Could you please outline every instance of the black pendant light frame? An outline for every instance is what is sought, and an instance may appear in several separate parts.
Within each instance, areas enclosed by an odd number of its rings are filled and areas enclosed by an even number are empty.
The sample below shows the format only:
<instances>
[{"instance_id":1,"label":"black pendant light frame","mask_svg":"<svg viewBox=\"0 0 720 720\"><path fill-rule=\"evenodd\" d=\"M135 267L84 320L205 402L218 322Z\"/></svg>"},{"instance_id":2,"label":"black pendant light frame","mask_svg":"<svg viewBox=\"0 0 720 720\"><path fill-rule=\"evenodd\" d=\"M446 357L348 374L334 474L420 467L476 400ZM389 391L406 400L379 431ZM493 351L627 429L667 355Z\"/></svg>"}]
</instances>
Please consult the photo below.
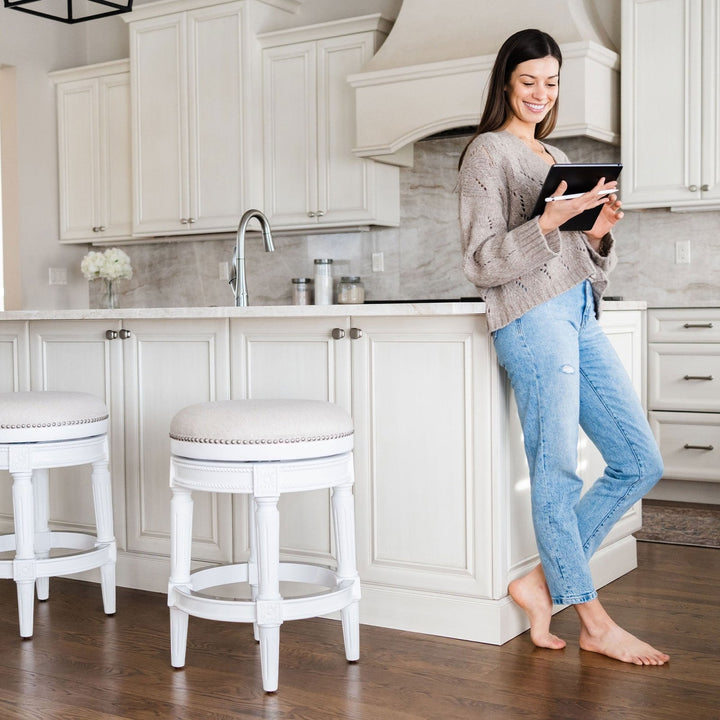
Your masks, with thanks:
<instances>
[{"instance_id":1,"label":"black pendant light frame","mask_svg":"<svg viewBox=\"0 0 720 720\"><path fill-rule=\"evenodd\" d=\"M77 23L124 13L131 12L133 0L119 0L117 3L110 0L88 0L95 5L101 6L95 14L87 15L80 17L75 17L73 11L73 0L66 0L67 16L55 15L34 9L32 5L40 0L4 0L4 7L16 10L37 16L46 18L69 24L73 24Z\"/></svg>"}]
</instances>

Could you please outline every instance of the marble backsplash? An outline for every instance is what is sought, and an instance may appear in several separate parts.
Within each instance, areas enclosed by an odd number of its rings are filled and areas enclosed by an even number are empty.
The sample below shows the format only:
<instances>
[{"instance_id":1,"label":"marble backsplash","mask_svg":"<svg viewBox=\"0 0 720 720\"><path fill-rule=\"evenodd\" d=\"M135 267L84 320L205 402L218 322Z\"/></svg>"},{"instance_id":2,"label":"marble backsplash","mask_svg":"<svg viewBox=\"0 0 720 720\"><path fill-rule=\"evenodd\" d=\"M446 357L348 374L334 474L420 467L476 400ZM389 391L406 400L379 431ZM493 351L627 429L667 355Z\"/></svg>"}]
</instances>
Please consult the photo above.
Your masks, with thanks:
<instances>
[{"instance_id":1,"label":"marble backsplash","mask_svg":"<svg viewBox=\"0 0 720 720\"><path fill-rule=\"evenodd\" d=\"M265 253L258 235L246 237L246 264L251 305L289 304L292 277L313 275L313 258L332 257L335 275L361 275L368 299L448 299L478 295L474 287L464 277L461 270L456 185L458 157L468 137L432 138L415 144L415 167L401 170L401 222L399 228L299 236L274 233L276 253ZM651 307L720 305L720 212L673 213L667 210L628 211L615 232L620 261L606 294L647 302ZM180 307L233 305L233 295L226 281L219 279L219 263L231 261L234 244L233 240L182 240L125 247L134 268L133 279L117 283L120 307ZM619 149L584 137L554 141L576 162L619 161ZM691 239L691 264L675 265L675 240ZM372 272L372 253L383 253L384 272ZM90 285L90 306L96 307L100 299L100 288Z\"/></svg>"}]
</instances>

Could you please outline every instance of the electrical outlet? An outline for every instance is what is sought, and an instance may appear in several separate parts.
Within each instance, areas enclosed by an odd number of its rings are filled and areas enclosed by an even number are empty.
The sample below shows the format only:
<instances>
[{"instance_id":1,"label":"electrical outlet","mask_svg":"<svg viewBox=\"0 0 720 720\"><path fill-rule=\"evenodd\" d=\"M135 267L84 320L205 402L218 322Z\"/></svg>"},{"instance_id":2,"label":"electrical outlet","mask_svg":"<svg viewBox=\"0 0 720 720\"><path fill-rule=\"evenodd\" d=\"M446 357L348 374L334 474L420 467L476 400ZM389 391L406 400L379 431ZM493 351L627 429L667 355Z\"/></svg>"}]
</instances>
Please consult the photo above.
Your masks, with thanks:
<instances>
[{"instance_id":1,"label":"electrical outlet","mask_svg":"<svg viewBox=\"0 0 720 720\"><path fill-rule=\"evenodd\" d=\"M372 272L384 272L384 254L381 252L372 253Z\"/></svg>"},{"instance_id":2,"label":"electrical outlet","mask_svg":"<svg viewBox=\"0 0 720 720\"><path fill-rule=\"evenodd\" d=\"M61 268L57 268L50 267L48 270L48 281L49 285L67 285L67 268L63 267Z\"/></svg>"},{"instance_id":3,"label":"electrical outlet","mask_svg":"<svg viewBox=\"0 0 720 720\"><path fill-rule=\"evenodd\" d=\"M675 264L689 264L691 261L691 245L690 240L678 240L675 244Z\"/></svg>"}]
</instances>

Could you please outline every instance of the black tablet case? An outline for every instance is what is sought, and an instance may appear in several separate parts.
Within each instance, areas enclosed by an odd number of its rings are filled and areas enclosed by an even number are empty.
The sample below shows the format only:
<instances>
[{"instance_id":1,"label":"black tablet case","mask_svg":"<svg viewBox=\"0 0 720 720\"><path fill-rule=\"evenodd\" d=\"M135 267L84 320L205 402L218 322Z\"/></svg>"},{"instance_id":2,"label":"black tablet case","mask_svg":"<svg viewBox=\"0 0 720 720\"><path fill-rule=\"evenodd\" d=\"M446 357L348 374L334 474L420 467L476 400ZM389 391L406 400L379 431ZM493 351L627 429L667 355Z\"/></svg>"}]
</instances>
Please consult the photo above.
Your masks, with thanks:
<instances>
[{"instance_id":1,"label":"black tablet case","mask_svg":"<svg viewBox=\"0 0 720 720\"><path fill-rule=\"evenodd\" d=\"M564 194L584 193L593 188L603 176L606 181L617 180L623 166L619 163L565 163L563 164L554 164L549 171L533 211L533 217L542 214L546 205L545 198L552 195L561 181L565 180L568 186ZM602 204L572 218L561 226L560 230L591 230L602 208Z\"/></svg>"}]
</instances>

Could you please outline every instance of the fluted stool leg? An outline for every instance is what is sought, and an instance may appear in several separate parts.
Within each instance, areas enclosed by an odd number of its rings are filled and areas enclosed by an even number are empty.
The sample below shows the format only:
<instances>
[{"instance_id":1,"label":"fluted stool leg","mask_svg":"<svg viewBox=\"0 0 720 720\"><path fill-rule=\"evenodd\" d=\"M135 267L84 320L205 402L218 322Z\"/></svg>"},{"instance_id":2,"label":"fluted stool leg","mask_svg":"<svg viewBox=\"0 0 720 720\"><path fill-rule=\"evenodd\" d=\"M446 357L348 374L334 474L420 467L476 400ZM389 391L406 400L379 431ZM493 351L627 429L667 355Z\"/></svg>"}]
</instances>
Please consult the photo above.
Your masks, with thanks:
<instances>
[{"instance_id":1,"label":"fluted stool leg","mask_svg":"<svg viewBox=\"0 0 720 720\"><path fill-rule=\"evenodd\" d=\"M14 579L17 586L18 609L20 630L21 637L28 638L33 635L33 619L34 589L36 577L34 551L34 503L31 471L14 471L13 476L13 484L12 488L15 528L15 558L13 566Z\"/></svg>"},{"instance_id":2,"label":"fluted stool leg","mask_svg":"<svg viewBox=\"0 0 720 720\"><path fill-rule=\"evenodd\" d=\"M183 488L173 487L171 502L171 572L168 593L168 604L170 608L171 660L172 667L180 668L184 666L186 653L188 624L188 614L174 606L174 588L178 586L190 586L193 503L191 491Z\"/></svg>"},{"instance_id":3,"label":"fluted stool leg","mask_svg":"<svg viewBox=\"0 0 720 720\"><path fill-rule=\"evenodd\" d=\"M49 557L51 542L49 523L49 503L48 468L34 470L32 478L34 501L34 550L36 558L40 559ZM42 601L47 600L49 596L49 577L38 577L35 582L37 598Z\"/></svg>"},{"instance_id":4,"label":"fluted stool leg","mask_svg":"<svg viewBox=\"0 0 720 720\"><path fill-rule=\"evenodd\" d=\"M258 580L257 557L257 533L255 517L255 504L252 496L248 498L248 526L249 546L248 569L248 580L250 588L251 600L256 602L258 595ZM257 622L253 622L253 633L255 641L259 642L259 634Z\"/></svg>"},{"instance_id":5,"label":"fluted stool leg","mask_svg":"<svg viewBox=\"0 0 720 720\"><path fill-rule=\"evenodd\" d=\"M105 613L112 616L116 611L116 594L115 571L116 555L112 508L112 489L107 457L107 439L105 445L105 459L92 463L92 483L98 545L109 544L113 546L112 559L100 567L103 604Z\"/></svg>"},{"instance_id":6,"label":"fluted stool leg","mask_svg":"<svg viewBox=\"0 0 720 720\"><path fill-rule=\"evenodd\" d=\"M359 616L360 582L356 567L355 531L354 522L354 500L351 483L334 487L332 495L333 529L336 542L337 554L337 573L340 580L351 580L354 584L353 594L354 602L341 610L342 625L346 657L347 661L357 661L359 657Z\"/></svg>"},{"instance_id":7,"label":"fluted stool leg","mask_svg":"<svg viewBox=\"0 0 720 720\"><path fill-rule=\"evenodd\" d=\"M279 661L279 633L282 622L281 596L279 590L279 524L278 497L255 497L256 513L258 572L257 621L259 635L263 685L265 692L275 692L278 687Z\"/></svg>"}]
</instances>

